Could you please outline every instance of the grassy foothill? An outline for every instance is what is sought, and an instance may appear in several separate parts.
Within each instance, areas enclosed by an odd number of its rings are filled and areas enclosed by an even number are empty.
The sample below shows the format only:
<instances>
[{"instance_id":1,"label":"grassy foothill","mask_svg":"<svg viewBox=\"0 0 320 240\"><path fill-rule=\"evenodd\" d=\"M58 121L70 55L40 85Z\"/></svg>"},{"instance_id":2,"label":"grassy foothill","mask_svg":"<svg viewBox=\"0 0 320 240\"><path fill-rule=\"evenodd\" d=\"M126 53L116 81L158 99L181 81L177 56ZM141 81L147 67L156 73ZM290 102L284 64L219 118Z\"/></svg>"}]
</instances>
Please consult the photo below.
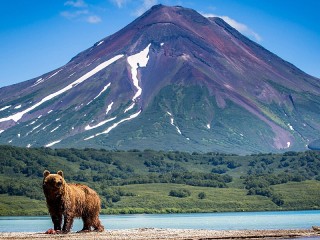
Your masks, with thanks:
<instances>
[{"instance_id":1,"label":"grassy foothill","mask_svg":"<svg viewBox=\"0 0 320 240\"><path fill-rule=\"evenodd\" d=\"M242 211L299 210L320 209L319 201L320 197L320 154L314 151L300 152L289 152L278 154L256 154L245 156L239 156L234 154L170 152L147 150L113 151L90 149L71 149L23 148L7 146L0 146L0 216L21 215L39 215L48 214L42 189L42 174L45 169L55 172L62 169L68 182L76 182L88 185L97 191L102 199L102 214L207 212Z\"/></svg>"}]
</instances>

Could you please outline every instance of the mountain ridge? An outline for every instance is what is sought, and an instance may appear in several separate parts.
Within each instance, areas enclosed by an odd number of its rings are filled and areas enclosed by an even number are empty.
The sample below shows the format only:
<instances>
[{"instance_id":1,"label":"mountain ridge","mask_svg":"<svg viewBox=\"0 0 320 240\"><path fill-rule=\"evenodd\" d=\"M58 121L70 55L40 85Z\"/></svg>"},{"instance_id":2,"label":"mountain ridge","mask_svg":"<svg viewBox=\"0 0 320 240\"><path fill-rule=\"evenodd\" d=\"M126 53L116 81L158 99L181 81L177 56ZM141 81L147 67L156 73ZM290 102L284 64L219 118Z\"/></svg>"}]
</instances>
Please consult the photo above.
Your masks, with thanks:
<instances>
[{"instance_id":1,"label":"mountain ridge","mask_svg":"<svg viewBox=\"0 0 320 240\"><path fill-rule=\"evenodd\" d=\"M304 150L311 141L316 140L320 129L320 124L317 119L320 100L320 88L319 79L310 76L241 34L219 18L206 18L192 9L157 5L119 31L97 42L90 48L81 52L62 67L41 76L22 83L0 89L0 143L23 146L72 147L100 147L110 149L140 149L153 148L160 150L220 151L241 153L295 150Z\"/></svg>"}]
</instances>

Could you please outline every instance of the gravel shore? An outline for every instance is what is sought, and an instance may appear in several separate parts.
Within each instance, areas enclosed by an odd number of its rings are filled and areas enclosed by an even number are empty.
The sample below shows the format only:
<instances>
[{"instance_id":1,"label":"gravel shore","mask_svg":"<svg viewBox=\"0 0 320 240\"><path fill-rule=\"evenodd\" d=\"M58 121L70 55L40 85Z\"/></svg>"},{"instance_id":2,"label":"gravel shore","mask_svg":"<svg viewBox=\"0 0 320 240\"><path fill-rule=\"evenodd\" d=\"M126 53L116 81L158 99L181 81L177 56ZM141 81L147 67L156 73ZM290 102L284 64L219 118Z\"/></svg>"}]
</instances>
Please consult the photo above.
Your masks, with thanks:
<instances>
[{"instance_id":1,"label":"gravel shore","mask_svg":"<svg viewBox=\"0 0 320 240\"><path fill-rule=\"evenodd\" d=\"M39 239L53 239L74 240L79 239L98 240L102 239L115 240L162 240L166 239L177 240L194 240L227 239L275 239L288 238L311 237L320 237L320 232L312 230L238 230L204 230L168 229L146 228L139 228L141 229L111 230L100 233L93 232L87 233L75 233L51 235L42 233L24 233L22 232L0 233L0 239L24 240Z\"/></svg>"}]
</instances>

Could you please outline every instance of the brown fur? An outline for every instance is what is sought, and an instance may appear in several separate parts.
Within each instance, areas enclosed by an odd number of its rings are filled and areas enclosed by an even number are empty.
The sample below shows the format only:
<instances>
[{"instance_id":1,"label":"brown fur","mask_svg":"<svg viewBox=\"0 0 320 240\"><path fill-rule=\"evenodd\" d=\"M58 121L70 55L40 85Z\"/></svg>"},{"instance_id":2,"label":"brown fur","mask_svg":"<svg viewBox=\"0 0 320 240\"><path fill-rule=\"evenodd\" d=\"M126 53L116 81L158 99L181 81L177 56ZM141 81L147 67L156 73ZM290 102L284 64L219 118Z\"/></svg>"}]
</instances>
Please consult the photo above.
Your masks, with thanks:
<instances>
[{"instance_id":1,"label":"brown fur","mask_svg":"<svg viewBox=\"0 0 320 240\"><path fill-rule=\"evenodd\" d=\"M54 225L54 232L63 231L61 232L67 233L71 230L74 218L82 218L83 222L83 229L80 231L91 231L91 226L96 231L105 231L99 219L100 205L101 205L99 196L96 192L87 186L80 184L67 184L64 178L62 171L58 171L57 174L51 174L46 169L43 174L43 190L45 195L48 208L50 214ZM64 223L62 229L61 228L63 216L64 218Z\"/></svg>"}]
</instances>

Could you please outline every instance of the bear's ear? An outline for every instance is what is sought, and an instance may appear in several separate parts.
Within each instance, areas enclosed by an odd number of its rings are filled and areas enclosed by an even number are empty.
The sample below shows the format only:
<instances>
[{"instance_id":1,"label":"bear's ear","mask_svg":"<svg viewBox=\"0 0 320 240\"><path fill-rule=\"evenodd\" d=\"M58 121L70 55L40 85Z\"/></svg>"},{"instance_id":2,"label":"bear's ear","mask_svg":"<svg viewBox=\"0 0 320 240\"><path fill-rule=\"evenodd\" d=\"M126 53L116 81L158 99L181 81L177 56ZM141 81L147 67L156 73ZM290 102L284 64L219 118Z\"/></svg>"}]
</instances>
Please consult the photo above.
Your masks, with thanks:
<instances>
[{"instance_id":1,"label":"bear's ear","mask_svg":"<svg viewBox=\"0 0 320 240\"><path fill-rule=\"evenodd\" d=\"M62 177L65 177L63 176L63 172L61 170L56 173Z\"/></svg>"},{"instance_id":2,"label":"bear's ear","mask_svg":"<svg viewBox=\"0 0 320 240\"><path fill-rule=\"evenodd\" d=\"M45 170L43 174L44 178L46 178L49 174L50 176L50 172L47 170Z\"/></svg>"}]
</instances>

